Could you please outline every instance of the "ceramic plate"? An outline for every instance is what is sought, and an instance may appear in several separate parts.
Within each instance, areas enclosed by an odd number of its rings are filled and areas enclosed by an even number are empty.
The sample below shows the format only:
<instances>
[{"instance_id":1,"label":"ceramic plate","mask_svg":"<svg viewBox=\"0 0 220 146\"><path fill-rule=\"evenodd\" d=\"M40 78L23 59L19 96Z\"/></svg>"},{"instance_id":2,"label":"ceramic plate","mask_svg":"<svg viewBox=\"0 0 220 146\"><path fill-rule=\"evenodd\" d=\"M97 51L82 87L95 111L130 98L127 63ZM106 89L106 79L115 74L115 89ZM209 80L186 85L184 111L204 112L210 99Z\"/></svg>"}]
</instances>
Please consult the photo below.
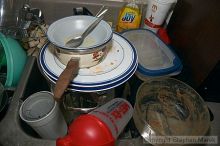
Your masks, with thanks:
<instances>
[{"instance_id":1,"label":"ceramic plate","mask_svg":"<svg viewBox=\"0 0 220 146\"><path fill-rule=\"evenodd\" d=\"M71 84L68 86L68 90L74 91L85 92L95 92L108 90L116 87L126 82L135 72L137 68L137 64L138 66L137 62L136 64L132 71L121 79L113 83L107 85L99 86L92 86L88 87L84 86L75 86ZM46 77L54 84L56 83L56 80L47 75L47 73L43 72Z\"/></svg>"},{"instance_id":2,"label":"ceramic plate","mask_svg":"<svg viewBox=\"0 0 220 146\"><path fill-rule=\"evenodd\" d=\"M101 86L114 83L121 79L125 76L131 73L133 69L134 69L137 62L137 54L135 49L125 38L118 34L114 33L113 36L112 47L106 57L101 63L96 66L92 67L88 69L80 69L78 74L71 83L72 85L81 87L84 86ZM64 67L61 63L57 63L59 62L53 54L49 48L49 44L46 44L41 50L39 56L39 63L44 72L51 78L55 80L57 80L59 76L62 72ZM117 64L113 67L109 65L114 61L119 62L121 63L114 63ZM121 53L117 53L118 50ZM108 69L104 69L105 66ZM97 66L99 67L101 68L97 68Z\"/></svg>"}]
</instances>

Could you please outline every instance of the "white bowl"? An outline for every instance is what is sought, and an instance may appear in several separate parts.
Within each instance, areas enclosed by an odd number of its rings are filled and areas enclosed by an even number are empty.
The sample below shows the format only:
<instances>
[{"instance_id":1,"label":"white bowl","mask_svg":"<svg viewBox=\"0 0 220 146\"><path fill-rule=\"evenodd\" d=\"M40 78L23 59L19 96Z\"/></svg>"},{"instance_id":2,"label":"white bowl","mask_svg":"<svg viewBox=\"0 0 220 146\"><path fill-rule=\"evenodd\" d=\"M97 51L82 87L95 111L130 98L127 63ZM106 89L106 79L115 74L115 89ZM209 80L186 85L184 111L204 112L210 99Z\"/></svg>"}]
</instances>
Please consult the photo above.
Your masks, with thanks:
<instances>
[{"instance_id":1,"label":"white bowl","mask_svg":"<svg viewBox=\"0 0 220 146\"><path fill-rule=\"evenodd\" d=\"M84 42L82 45L76 48L70 48L65 46L65 43L70 39L75 36L82 34L87 27L94 21L97 19L96 17L83 15L75 15L77 16L72 16L63 18L56 21L50 25L47 32L47 36L50 42L57 46L58 46L62 49L68 50L70 51L74 51L86 49L86 50L100 46L108 42L112 39L113 33L111 27L106 21L102 20L98 25L86 38Z\"/></svg>"},{"instance_id":2,"label":"white bowl","mask_svg":"<svg viewBox=\"0 0 220 146\"><path fill-rule=\"evenodd\" d=\"M55 54L62 64L66 65L70 58L75 57L79 57L80 59L80 68L93 66L97 64L102 60L99 59L103 59L107 53L109 44L111 41L113 34L111 27L106 21L102 20L94 30L86 37L84 41L79 47L75 48L70 48L66 46L65 47L65 43L73 37L82 34L85 30L92 22L96 20L96 17L83 15L75 15L77 16L72 16L63 18L56 21L50 25L47 32L47 36L49 41L56 46L55 52L57 52Z\"/></svg>"}]
</instances>

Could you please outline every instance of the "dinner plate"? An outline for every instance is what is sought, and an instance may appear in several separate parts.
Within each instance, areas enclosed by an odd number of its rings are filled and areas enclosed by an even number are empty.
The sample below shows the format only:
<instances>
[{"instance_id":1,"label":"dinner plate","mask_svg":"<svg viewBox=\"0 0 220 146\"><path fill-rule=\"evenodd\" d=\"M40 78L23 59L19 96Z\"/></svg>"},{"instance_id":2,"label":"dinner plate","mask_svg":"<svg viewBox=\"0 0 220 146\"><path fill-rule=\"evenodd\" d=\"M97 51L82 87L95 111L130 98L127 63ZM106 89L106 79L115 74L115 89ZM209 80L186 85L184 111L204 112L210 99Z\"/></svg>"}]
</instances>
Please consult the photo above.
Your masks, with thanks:
<instances>
[{"instance_id":1,"label":"dinner plate","mask_svg":"<svg viewBox=\"0 0 220 146\"><path fill-rule=\"evenodd\" d=\"M126 82L135 72L137 68L138 64L137 62L136 64L132 71L121 79L113 83L101 86L93 86L87 87L89 86L85 87L87 86L75 86L71 84L68 86L68 90L72 91L87 92L95 92L108 90L116 87ZM47 73L43 72L44 74L49 80L51 82L54 84L56 83L56 79L54 79L47 75Z\"/></svg>"},{"instance_id":2,"label":"dinner plate","mask_svg":"<svg viewBox=\"0 0 220 146\"><path fill-rule=\"evenodd\" d=\"M86 69L81 69L79 70L79 74L75 77L71 83L72 85L81 87L84 86L92 87L97 86L101 86L111 84L120 80L125 76L131 73L132 71L135 67L137 63L137 54L136 50L130 42L122 36L120 34L114 33L113 36L112 47L104 60L96 66ZM48 76L54 80L57 80L59 76L62 72L64 68L65 67L63 67L58 63L59 61L55 56L49 47L49 43L48 42L41 50L39 56L39 62L40 66L42 69L47 75ZM121 62L116 64L114 67L108 67L108 69L104 69L103 70L96 73L94 72L95 68L99 67L107 67L108 62L114 62L112 61ZM88 71L89 69L94 70L92 71ZM119 52L121 53L116 53Z\"/></svg>"}]
</instances>

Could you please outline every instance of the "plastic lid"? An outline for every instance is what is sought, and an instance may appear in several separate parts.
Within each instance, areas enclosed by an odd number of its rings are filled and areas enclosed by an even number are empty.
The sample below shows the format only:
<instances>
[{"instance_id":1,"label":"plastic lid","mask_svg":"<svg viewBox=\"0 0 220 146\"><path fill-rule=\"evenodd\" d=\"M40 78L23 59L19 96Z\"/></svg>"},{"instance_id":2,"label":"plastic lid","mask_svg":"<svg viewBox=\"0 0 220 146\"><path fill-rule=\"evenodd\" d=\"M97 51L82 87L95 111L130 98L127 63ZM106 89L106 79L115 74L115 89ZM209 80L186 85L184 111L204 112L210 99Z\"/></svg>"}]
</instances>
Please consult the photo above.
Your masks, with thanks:
<instances>
[{"instance_id":1,"label":"plastic lid","mask_svg":"<svg viewBox=\"0 0 220 146\"><path fill-rule=\"evenodd\" d=\"M122 35L126 38L133 44L137 51L138 55L138 62L139 62L137 70L139 73L145 76L162 76L171 74L175 72L180 72L182 68L182 65L180 60L176 54L154 33L152 31L145 29L132 29L134 30L129 30L122 33Z\"/></svg>"},{"instance_id":2,"label":"plastic lid","mask_svg":"<svg viewBox=\"0 0 220 146\"><path fill-rule=\"evenodd\" d=\"M68 134L66 137L60 138L57 139L56 144L58 146L114 146L115 144L115 140L112 135L110 131L106 125L101 121L99 119L92 115L86 114L88 115L82 115L80 116L72 122L69 128Z\"/></svg>"}]
</instances>

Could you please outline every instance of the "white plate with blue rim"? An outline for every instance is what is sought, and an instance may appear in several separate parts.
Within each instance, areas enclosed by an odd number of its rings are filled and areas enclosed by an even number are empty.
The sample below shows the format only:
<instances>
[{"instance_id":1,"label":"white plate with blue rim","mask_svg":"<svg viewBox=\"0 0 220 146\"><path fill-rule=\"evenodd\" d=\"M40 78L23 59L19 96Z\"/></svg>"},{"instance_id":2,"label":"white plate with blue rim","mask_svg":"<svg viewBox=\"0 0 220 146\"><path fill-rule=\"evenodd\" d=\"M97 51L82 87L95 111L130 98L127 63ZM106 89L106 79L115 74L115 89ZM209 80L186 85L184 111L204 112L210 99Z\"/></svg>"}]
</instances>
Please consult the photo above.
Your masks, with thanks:
<instances>
[{"instance_id":1,"label":"white plate with blue rim","mask_svg":"<svg viewBox=\"0 0 220 146\"><path fill-rule=\"evenodd\" d=\"M108 90L116 87L124 83L135 73L136 69L137 69L138 63L136 63L135 67L133 69L130 73L126 75L122 78L117 81L106 85L100 86L76 86L71 84L68 86L68 90L72 91L87 92L96 92ZM47 75L47 73L43 72L46 78L47 77L51 83L56 84L56 79L54 79Z\"/></svg>"},{"instance_id":2,"label":"white plate with blue rim","mask_svg":"<svg viewBox=\"0 0 220 146\"><path fill-rule=\"evenodd\" d=\"M102 86L112 84L121 80L126 76L127 76L132 73L132 71L136 68L137 60L137 54L136 50L130 42L122 36L120 34L114 33L113 36L112 47L103 61L97 65L90 68L82 69L79 70L79 74L73 79L70 84L73 86L82 87L87 87ZM56 81L62 72L65 67L62 63L59 62L59 61L54 54L52 49L50 49L50 43L47 43L41 50L39 56L39 62L40 66L45 74L52 79Z\"/></svg>"}]
</instances>

